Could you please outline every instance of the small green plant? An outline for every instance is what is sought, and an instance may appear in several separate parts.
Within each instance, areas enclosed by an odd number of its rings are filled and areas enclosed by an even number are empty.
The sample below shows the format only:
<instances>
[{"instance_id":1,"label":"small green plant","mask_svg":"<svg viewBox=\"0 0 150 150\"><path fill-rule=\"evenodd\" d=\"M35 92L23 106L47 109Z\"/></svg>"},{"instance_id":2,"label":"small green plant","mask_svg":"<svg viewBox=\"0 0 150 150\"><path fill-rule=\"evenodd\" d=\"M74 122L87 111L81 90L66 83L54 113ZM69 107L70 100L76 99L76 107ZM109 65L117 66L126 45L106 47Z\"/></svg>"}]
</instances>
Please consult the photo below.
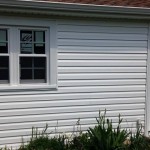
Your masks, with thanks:
<instances>
[{"instance_id":1,"label":"small green plant","mask_svg":"<svg viewBox=\"0 0 150 150\"><path fill-rule=\"evenodd\" d=\"M90 150L90 141L88 133L80 133L80 135L79 136L75 136L72 140L68 145L69 145L69 150Z\"/></svg>"},{"instance_id":2,"label":"small green plant","mask_svg":"<svg viewBox=\"0 0 150 150\"><path fill-rule=\"evenodd\" d=\"M38 132L38 128L34 128L33 126L32 131L32 136L29 142L27 143L29 144L24 145L24 143L20 146L19 150L66 150L66 147L65 140L64 136L60 136L56 138L57 137L49 138L49 134L46 132L48 127L47 123L46 126L43 130L42 132Z\"/></svg>"},{"instance_id":3,"label":"small green plant","mask_svg":"<svg viewBox=\"0 0 150 150\"><path fill-rule=\"evenodd\" d=\"M92 129L93 128L89 128L88 133L90 138L91 146L93 150L120 150L124 148L124 146L123 142L125 141L129 134L128 134L127 130L121 130L120 123L121 125L122 121L119 114L119 119L117 129L113 129L112 121L108 119L106 119L106 109L103 116L102 114L101 116L101 112L99 112L99 118L96 119L98 124Z\"/></svg>"},{"instance_id":4,"label":"small green plant","mask_svg":"<svg viewBox=\"0 0 150 150\"><path fill-rule=\"evenodd\" d=\"M130 132L129 145L128 143L126 149L129 150L150 150L150 139L146 137L142 134L142 125L141 125L137 127L136 133L134 133Z\"/></svg>"}]
</instances>

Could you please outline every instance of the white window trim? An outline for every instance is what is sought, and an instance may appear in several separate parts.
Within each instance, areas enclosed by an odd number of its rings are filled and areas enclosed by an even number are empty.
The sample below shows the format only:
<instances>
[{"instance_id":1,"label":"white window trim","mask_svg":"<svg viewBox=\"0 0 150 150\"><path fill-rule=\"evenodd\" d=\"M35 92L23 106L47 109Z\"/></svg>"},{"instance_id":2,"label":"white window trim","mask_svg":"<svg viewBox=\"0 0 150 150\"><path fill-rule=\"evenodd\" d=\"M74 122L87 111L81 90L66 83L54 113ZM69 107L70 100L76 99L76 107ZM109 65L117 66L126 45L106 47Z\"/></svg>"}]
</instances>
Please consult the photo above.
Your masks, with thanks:
<instances>
[{"instance_id":1,"label":"white window trim","mask_svg":"<svg viewBox=\"0 0 150 150\"><path fill-rule=\"evenodd\" d=\"M56 21L54 20L32 19L34 18L23 18L1 17L0 22L0 27L8 29L8 39L10 42L8 46L9 51L11 49L10 54L10 56L14 55L15 54L14 53L18 53L18 57L16 54L15 55L16 56L10 57L9 65L10 71L10 83L8 84L0 84L0 90L24 90L44 90L57 89L57 33ZM30 28L31 29L47 29L46 39L48 39L49 43L48 47L46 49L48 48L49 50L49 68L47 71L47 76L49 76L48 81L47 83L27 84L20 84L19 78L19 56L20 55L16 50L16 42L12 41L14 40L9 40L12 39L17 40L18 44L18 48L20 47L19 38L17 38L21 35L19 33L17 34L9 33L11 32L15 32L15 33L19 31L18 29L24 29L22 28L26 29ZM17 67L15 71L13 68L14 68L13 65L16 65L18 68ZM9 29L10 27L11 29L10 31ZM11 63L12 61L13 63L13 64Z\"/></svg>"}]
</instances>

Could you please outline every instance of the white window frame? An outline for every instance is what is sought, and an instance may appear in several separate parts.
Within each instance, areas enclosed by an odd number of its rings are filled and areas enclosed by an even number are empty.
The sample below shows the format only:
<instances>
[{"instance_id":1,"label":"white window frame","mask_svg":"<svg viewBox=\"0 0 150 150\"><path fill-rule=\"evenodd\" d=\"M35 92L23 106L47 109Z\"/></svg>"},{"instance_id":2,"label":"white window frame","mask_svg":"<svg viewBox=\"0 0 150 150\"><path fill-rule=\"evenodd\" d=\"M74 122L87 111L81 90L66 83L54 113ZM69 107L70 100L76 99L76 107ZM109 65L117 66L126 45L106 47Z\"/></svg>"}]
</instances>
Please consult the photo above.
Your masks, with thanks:
<instances>
[{"instance_id":1,"label":"white window frame","mask_svg":"<svg viewBox=\"0 0 150 150\"><path fill-rule=\"evenodd\" d=\"M28 18L21 18L1 17L0 22L0 28L3 28L8 29L8 50L10 58L9 59L9 75L10 73L9 80L9 84L0 84L0 90L25 90L23 89L30 90L37 90L35 89L41 90L39 89L44 90L57 89L57 42L56 21L52 20L47 20ZM36 83L26 84L20 83L20 78L19 73L20 75L19 57L23 55L25 56L26 55L27 57L27 54L20 54L20 31L21 29L40 30L45 30L46 54L49 59L47 59L47 63L46 68L47 66L47 71L46 75L47 81L46 83ZM35 54L38 55L44 55L42 54Z\"/></svg>"},{"instance_id":2,"label":"white window frame","mask_svg":"<svg viewBox=\"0 0 150 150\"><path fill-rule=\"evenodd\" d=\"M7 42L8 46L7 44L8 48L8 53L0 53L0 56L4 57L2 56L8 56L10 59L9 46L9 31L7 27L3 27L3 25L0 29L5 30L7 30ZM5 84L3 85L8 84L7 82L5 83L5 80L3 84L3 80L1 84L0 82L1 85ZM10 65L10 64L9 63L9 65ZM10 70L9 69L9 71L10 71ZM9 74L10 74L10 73L9 72ZM9 82L9 81L8 80L8 82Z\"/></svg>"}]
</instances>

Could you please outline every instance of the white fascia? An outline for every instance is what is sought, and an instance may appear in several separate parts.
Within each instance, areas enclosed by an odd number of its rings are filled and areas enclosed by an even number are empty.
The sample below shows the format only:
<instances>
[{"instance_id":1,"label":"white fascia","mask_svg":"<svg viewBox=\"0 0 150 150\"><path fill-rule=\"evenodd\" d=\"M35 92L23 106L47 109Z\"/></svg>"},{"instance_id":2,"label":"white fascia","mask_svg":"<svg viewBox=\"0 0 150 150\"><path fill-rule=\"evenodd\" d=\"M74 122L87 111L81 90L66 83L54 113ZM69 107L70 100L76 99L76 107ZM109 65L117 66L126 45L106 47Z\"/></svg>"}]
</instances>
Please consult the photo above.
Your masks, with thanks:
<instances>
[{"instance_id":1,"label":"white fascia","mask_svg":"<svg viewBox=\"0 0 150 150\"><path fill-rule=\"evenodd\" d=\"M65 3L55 2L51 2L32 0L0 0L0 11L9 12L9 11L12 12L31 14L29 13L48 15L58 15L86 17L106 17L113 18L120 17L125 18L144 19L150 19L150 9L148 8L127 7L117 6L98 5L86 4Z\"/></svg>"}]
</instances>

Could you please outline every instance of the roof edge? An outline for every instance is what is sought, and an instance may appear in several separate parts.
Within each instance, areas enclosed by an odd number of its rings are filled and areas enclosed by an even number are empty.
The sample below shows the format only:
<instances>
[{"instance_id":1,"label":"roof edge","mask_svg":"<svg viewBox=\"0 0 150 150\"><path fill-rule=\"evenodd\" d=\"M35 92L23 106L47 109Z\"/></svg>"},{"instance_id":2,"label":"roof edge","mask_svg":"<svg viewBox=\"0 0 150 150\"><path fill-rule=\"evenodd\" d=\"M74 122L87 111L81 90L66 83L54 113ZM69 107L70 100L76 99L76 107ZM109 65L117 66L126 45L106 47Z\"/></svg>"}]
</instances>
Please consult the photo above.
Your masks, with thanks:
<instances>
[{"instance_id":1,"label":"roof edge","mask_svg":"<svg viewBox=\"0 0 150 150\"><path fill-rule=\"evenodd\" d=\"M90 17L115 17L131 18L146 19L150 19L150 8L136 7L113 6L102 5L84 4L67 3L55 2L50 2L31 0L1 0L0 3L0 11L3 12L11 12L29 13L39 14L54 15L59 15L76 16L85 17L83 16Z\"/></svg>"}]
</instances>

